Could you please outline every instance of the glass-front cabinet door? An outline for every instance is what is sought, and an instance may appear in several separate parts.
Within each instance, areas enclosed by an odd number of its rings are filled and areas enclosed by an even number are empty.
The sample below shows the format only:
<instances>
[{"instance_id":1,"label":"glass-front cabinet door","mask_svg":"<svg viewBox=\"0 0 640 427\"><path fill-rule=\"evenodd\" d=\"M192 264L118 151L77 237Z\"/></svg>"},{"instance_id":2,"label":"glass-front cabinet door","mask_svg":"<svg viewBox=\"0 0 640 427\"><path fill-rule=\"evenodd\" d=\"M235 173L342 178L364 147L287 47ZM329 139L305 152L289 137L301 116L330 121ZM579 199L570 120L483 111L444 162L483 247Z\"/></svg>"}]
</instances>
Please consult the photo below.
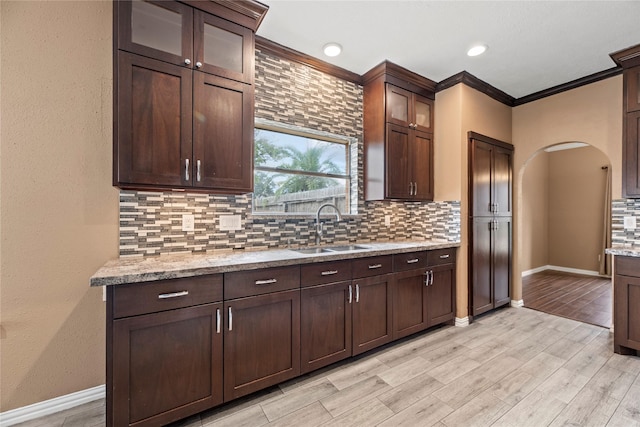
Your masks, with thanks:
<instances>
[{"instance_id":1,"label":"glass-front cabinet door","mask_svg":"<svg viewBox=\"0 0 640 427\"><path fill-rule=\"evenodd\" d=\"M235 80L249 83L253 81L254 58L252 49L254 36L252 31L246 28L209 14L196 10L194 17L194 31L195 55L196 59L195 68L204 72Z\"/></svg>"},{"instance_id":2,"label":"glass-front cabinet door","mask_svg":"<svg viewBox=\"0 0 640 427\"><path fill-rule=\"evenodd\" d=\"M433 132L433 101L427 98L422 97L414 94L414 100L413 104L414 110L414 119L415 129L427 132Z\"/></svg>"},{"instance_id":3,"label":"glass-front cabinet door","mask_svg":"<svg viewBox=\"0 0 640 427\"><path fill-rule=\"evenodd\" d=\"M193 61L193 9L181 3L170 1L153 1L134 0L130 1L116 2L118 9L118 48L127 51L178 65L190 67Z\"/></svg>"},{"instance_id":4,"label":"glass-front cabinet door","mask_svg":"<svg viewBox=\"0 0 640 427\"><path fill-rule=\"evenodd\" d=\"M410 112L411 101L413 94L408 91L389 84L386 84L386 122L396 124L405 127L409 127L409 124L413 125L411 118L411 110Z\"/></svg>"}]
</instances>

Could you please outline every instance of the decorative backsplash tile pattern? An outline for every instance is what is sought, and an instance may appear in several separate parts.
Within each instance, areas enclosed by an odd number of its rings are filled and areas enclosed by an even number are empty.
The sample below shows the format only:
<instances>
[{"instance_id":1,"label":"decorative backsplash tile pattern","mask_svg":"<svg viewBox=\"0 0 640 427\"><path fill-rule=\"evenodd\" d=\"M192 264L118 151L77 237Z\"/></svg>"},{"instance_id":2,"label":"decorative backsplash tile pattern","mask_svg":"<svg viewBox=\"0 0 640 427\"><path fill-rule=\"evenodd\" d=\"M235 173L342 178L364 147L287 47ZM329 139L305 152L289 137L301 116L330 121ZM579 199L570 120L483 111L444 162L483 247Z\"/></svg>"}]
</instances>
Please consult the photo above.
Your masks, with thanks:
<instances>
[{"instance_id":1,"label":"decorative backsplash tile pattern","mask_svg":"<svg viewBox=\"0 0 640 427\"><path fill-rule=\"evenodd\" d=\"M358 177L353 184L352 192L358 215L349 216L337 223L330 216L325 219L323 243L338 243L436 238L451 241L460 241L460 202L364 202L362 186L363 167L362 162L362 87L330 76L305 66L258 51L256 52L255 117L310 128L354 138L357 142L352 151L352 167L356 168ZM120 256L152 256L176 252L201 252L223 250L259 249L314 245L315 241L315 221L313 217L258 216L252 214L252 194L237 196L163 192L120 191ZM235 231L220 230L221 215L240 215L242 229ZM195 218L195 232L182 232L182 214L193 214ZM391 226L385 226L385 215L391 216Z\"/></svg>"},{"instance_id":2,"label":"decorative backsplash tile pattern","mask_svg":"<svg viewBox=\"0 0 640 427\"><path fill-rule=\"evenodd\" d=\"M612 201L612 244L617 245L623 244L625 245L640 246L640 199L617 199ZM624 230L624 216L636 216L638 227L634 230Z\"/></svg>"}]
</instances>

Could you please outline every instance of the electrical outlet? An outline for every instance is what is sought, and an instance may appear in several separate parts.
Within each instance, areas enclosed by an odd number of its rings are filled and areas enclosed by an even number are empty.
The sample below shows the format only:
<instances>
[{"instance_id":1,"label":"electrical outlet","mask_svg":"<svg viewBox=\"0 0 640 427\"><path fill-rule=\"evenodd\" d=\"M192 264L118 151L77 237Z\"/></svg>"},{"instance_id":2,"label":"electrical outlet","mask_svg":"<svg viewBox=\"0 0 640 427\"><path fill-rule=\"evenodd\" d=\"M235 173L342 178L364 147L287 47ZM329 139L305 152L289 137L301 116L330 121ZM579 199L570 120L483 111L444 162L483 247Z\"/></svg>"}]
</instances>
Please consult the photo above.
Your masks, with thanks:
<instances>
[{"instance_id":1,"label":"electrical outlet","mask_svg":"<svg viewBox=\"0 0 640 427\"><path fill-rule=\"evenodd\" d=\"M219 215L219 229L222 231L233 231L241 229L241 219L240 215Z\"/></svg>"},{"instance_id":2,"label":"electrical outlet","mask_svg":"<svg viewBox=\"0 0 640 427\"><path fill-rule=\"evenodd\" d=\"M385 215L384 219L384 223L387 227L391 226L391 216L389 215Z\"/></svg>"},{"instance_id":3,"label":"electrical outlet","mask_svg":"<svg viewBox=\"0 0 640 427\"><path fill-rule=\"evenodd\" d=\"M636 217L634 216L625 216L623 220L624 220L624 230L635 230L636 228Z\"/></svg>"},{"instance_id":4,"label":"electrical outlet","mask_svg":"<svg viewBox=\"0 0 640 427\"><path fill-rule=\"evenodd\" d=\"M193 232L194 230L195 223L195 219L194 215L190 214L186 214L182 215L182 231L187 232Z\"/></svg>"}]
</instances>

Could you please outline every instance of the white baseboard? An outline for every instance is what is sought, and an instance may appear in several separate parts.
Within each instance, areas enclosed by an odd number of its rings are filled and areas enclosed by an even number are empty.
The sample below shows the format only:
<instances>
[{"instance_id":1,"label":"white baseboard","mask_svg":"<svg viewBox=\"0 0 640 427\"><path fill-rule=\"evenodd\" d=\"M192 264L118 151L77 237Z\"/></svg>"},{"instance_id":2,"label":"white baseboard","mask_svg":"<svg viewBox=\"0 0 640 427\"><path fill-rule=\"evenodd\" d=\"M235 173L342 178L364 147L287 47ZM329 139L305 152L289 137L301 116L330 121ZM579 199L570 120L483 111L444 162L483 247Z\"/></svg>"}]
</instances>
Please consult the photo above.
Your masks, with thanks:
<instances>
[{"instance_id":1,"label":"white baseboard","mask_svg":"<svg viewBox=\"0 0 640 427\"><path fill-rule=\"evenodd\" d=\"M563 272L591 276L600 276L599 272L597 271L578 269L573 268L550 265L547 265L528 270L522 272L522 277L548 270L558 271Z\"/></svg>"},{"instance_id":2,"label":"white baseboard","mask_svg":"<svg viewBox=\"0 0 640 427\"><path fill-rule=\"evenodd\" d=\"M0 413L0 427L9 426L59 412L68 409L105 397L106 390L105 385L101 385L92 388L61 396L51 399L15 409Z\"/></svg>"},{"instance_id":3,"label":"white baseboard","mask_svg":"<svg viewBox=\"0 0 640 427\"><path fill-rule=\"evenodd\" d=\"M469 326L469 317L467 316L463 318L461 318L455 317L455 326L460 327L464 327Z\"/></svg>"},{"instance_id":4,"label":"white baseboard","mask_svg":"<svg viewBox=\"0 0 640 427\"><path fill-rule=\"evenodd\" d=\"M511 307L517 307L515 308L524 307L524 302L521 298L521 300L511 300L510 303Z\"/></svg>"}]
</instances>

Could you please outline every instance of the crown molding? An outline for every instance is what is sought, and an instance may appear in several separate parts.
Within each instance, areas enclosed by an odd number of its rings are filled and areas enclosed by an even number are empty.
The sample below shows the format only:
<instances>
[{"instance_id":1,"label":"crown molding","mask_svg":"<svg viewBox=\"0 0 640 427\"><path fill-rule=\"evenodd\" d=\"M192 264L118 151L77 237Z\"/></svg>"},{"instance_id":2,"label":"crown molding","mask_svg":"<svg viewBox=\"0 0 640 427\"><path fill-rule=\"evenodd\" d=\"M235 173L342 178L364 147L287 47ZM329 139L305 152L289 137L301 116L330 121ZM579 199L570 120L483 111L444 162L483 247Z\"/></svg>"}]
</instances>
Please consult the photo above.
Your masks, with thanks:
<instances>
[{"instance_id":1,"label":"crown molding","mask_svg":"<svg viewBox=\"0 0 640 427\"><path fill-rule=\"evenodd\" d=\"M515 98L487 83L466 71L462 71L438 83L436 89L437 92L447 89L457 84L462 83L481 92L498 101L508 106L514 106Z\"/></svg>"},{"instance_id":2,"label":"crown molding","mask_svg":"<svg viewBox=\"0 0 640 427\"><path fill-rule=\"evenodd\" d=\"M270 7L256 0L179 0L201 10L214 14L223 18L239 24L255 32L260 25Z\"/></svg>"},{"instance_id":3,"label":"crown molding","mask_svg":"<svg viewBox=\"0 0 640 427\"><path fill-rule=\"evenodd\" d=\"M619 66L623 68L628 68L640 65L640 45L636 45L610 54L610 56L615 63Z\"/></svg>"},{"instance_id":4,"label":"crown molding","mask_svg":"<svg viewBox=\"0 0 640 427\"><path fill-rule=\"evenodd\" d=\"M427 97L433 98L436 89L437 83L429 79L387 60L385 60L367 72L362 77L362 83L366 84L384 76L384 80Z\"/></svg>"}]
</instances>

